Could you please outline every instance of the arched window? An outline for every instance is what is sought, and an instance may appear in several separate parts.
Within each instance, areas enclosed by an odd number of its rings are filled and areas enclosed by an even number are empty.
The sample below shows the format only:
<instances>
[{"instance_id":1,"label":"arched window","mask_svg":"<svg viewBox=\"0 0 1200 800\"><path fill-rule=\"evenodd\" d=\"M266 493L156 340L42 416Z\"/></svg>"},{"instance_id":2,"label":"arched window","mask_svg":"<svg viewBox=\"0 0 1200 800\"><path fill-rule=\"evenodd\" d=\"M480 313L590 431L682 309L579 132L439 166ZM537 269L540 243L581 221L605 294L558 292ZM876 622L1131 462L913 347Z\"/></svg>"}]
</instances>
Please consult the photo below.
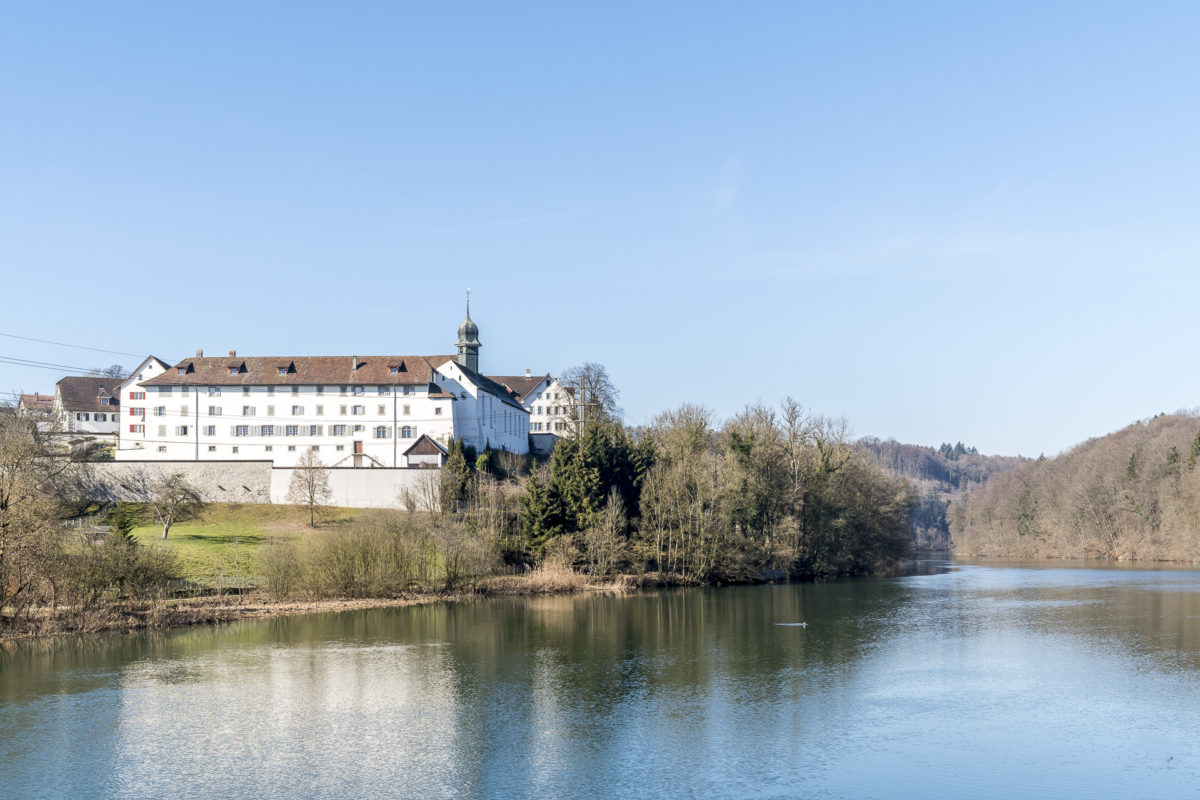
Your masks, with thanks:
<instances>
[{"instance_id":1,"label":"arched window","mask_svg":"<svg viewBox=\"0 0 1200 800\"><path fill-rule=\"evenodd\" d=\"M402 426L400 430L400 437L403 438L408 439L413 437L413 428L410 426Z\"/></svg>"}]
</instances>

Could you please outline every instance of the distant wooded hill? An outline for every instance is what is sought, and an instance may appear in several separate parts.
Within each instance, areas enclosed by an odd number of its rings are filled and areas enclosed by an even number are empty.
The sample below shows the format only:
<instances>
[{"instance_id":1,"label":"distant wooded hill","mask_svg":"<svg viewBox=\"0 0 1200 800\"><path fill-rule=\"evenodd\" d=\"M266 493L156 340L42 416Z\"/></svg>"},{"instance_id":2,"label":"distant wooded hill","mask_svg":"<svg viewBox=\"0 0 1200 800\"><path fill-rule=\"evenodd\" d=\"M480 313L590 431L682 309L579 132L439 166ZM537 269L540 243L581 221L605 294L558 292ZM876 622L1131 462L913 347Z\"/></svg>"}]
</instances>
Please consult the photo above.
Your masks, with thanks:
<instances>
[{"instance_id":1,"label":"distant wooded hill","mask_svg":"<svg viewBox=\"0 0 1200 800\"><path fill-rule=\"evenodd\" d=\"M954 445L944 443L938 448L908 444L866 436L857 442L857 447L883 469L895 476L904 478L914 486L916 501L910 517L917 549L951 549L949 518L953 504L968 491L978 488L996 474L1012 470L1029 460L1018 457L980 455L976 449L959 442Z\"/></svg>"},{"instance_id":2,"label":"distant wooded hill","mask_svg":"<svg viewBox=\"0 0 1200 800\"><path fill-rule=\"evenodd\" d=\"M1188 412L1142 420L1114 433L1085 442L1052 459L1033 460L968 491L967 502L955 504L949 516L956 552L967 555L1019 558L1084 557L1126 560L1175 560L1200 562L1200 416Z\"/></svg>"}]
</instances>

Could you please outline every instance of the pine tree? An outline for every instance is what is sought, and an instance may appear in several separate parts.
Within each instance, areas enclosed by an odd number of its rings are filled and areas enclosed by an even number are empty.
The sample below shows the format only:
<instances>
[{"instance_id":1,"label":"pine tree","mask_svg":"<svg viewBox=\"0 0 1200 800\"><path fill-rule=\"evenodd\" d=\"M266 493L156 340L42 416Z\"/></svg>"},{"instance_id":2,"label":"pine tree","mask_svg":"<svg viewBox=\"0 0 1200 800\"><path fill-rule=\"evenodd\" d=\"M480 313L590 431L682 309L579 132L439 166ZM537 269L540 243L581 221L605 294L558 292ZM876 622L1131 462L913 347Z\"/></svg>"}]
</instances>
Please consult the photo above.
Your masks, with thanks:
<instances>
[{"instance_id":1,"label":"pine tree","mask_svg":"<svg viewBox=\"0 0 1200 800\"><path fill-rule=\"evenodd\" d=\"M122 502L118 502L111 511L109 517L109 523L113 532L130 542L135 541L132 535L133 530L140 520L139 509L133 504Z\"/></svg>"}]
</instances>

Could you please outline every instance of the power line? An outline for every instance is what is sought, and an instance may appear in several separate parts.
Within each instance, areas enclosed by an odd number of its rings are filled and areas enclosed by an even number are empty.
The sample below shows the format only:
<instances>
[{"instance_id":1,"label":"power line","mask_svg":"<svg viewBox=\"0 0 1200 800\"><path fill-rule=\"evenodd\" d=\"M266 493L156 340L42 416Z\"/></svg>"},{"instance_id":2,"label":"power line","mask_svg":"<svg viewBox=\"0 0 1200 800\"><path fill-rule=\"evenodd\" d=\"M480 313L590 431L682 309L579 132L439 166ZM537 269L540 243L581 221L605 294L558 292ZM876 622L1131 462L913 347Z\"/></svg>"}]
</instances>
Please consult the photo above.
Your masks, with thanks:
<instances>
[{"instance_id":1,"label":"power line","mask_svg":"<svg viewBox=\"0 0 1200 800\"><path fill-rule=\"evenodd\" d=\"M129 356L138 358L142 358L146 355L105 349L73 344L65 343L6 333L0 333L0 336L53 345L90 351Z\"/></svg>"},{"instance_id":2,"label":"power line","mask_svg":"<svg viewBox=\"0 0 1200 800\"><path fill-rule=\"evenodd\" d=\"M7 356L0 356L0 363L6 363L18 366L30 367L60 371L64 370L80 372L89 372L92 368L65 365L47 362L37 361Z\"/></svg>"}]
</instances>

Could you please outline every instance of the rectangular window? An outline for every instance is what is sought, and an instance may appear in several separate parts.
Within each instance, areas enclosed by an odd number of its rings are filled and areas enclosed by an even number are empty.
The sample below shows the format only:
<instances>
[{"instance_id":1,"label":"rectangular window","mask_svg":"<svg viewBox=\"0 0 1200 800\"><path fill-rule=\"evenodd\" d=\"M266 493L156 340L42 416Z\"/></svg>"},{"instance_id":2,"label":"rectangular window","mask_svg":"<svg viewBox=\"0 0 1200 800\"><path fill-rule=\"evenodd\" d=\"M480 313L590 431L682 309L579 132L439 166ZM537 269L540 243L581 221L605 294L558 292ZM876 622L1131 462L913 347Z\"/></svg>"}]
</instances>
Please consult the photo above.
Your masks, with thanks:
<instances>
[{"instance_id":1,"label":"rectangular window","mask_svg":"<svg viewBox=\"0 0 1200 800\"><path fill-rule=\"evenodd\" d=\"M365 390L363 386L353 386L353 395L358 396L363 395Z\"/></svg>"},{"instance_id":2,"label":"rectangular window","mask_svg":"<svg viewBox=\"0 0 1200 800\"><path fill-rule=\"evenodd\" d=\"M322 435L323 427L319 425L311 425L309 426L304 426L307 430L307 435L312 436L318 436Z\"/></svg>"},{"instance_id":3,"label":"rectangular window","mask_svg":"<svg viewBox=\"0 0 1200 800\"><path fill-rule=\"evenodd\" d=\"M289 452L293 452L297 449L295 445L288 445L288 450Z\"/></svg>"},{"instance_id":4,"label":"rectangular window","mask_svg":"<svg viewBox=\"0 0 1200 800\"><path fill-rule=\"evenodd\" d=\"M378 395L390 395L391 391L390 392L390 387L386 386L378 386Z\"/></svg>"},{"instance_id":5,"label":"rectangular window","mask_svg":"<svg viewBox=\"0 0 1200 800\"><path fill-rule=\"evenodd\" d=\"M411 411L410 405L402 405L402 414L406 416L410 415Z\"/></svg>"},{"instance_id":6,"label":"rectangular window","mask_svg":"<svg viewBox=\"0 0 1200 800\"><path fill-rule=\"evenodd\" d=\"M267 452L273 452L273 446L271 445L267 445L265 446L264 447L264 451Z\"/></svg>"},{"instance_id":7,"label":"rectangular window","mask_svg":"<svg viewBox=\"0 0 1200 800\"><path fill-rule=\"evenodd\" d=\"M362 432L364 430L364 426L362 425L354 425L353 428L353 432L356 433Z\"/></svg>"},{"instance_id":8,"label":"rectangular window","mask_svg":"<svg viewBox=\"0 0 1200 800\"><path fill-rule=\"evenodd\" d=\"M105 397L101 397L103 398L100 398L100 404L106 406L110 404L110 398Z\"/></svg>"},{"instance_id":9,"label":"rectangular window","mask_svg":"<svg viewBox=\"0 0 1200 800\"><path fill-rule=\"evenodd\" d=\"M339 393L342 395L346 395L348 392L348 386L343 385L339 387Z\"/></svg>"},{"instance_id":10,"label":"rectangular window","mask_svg":"<svg viewBox=\"0 0 1200 800\"><path fill-rule=\"evenodd\" d=\"M212 452L216 452L216 447L215 445L211 445L207 447L207 451L211 453Z\"/></svg>"},{"instance_id":11,"label":"rectangular window","mask_svg":"<svg viewBox=\"0 0 1200 800\"><path fill-rule=\"evenodd\" d=\"M180 412L180 416L184 416L184 417L188 416L189 412L189 406L185 404L186 405L181 405Z\"/></svg>"},{"instance_id":12,"label":"rectangular window","mask_svg":"<svg viewBox=\"0 0 1200 800\"><path fill-rule=\"evenodd\" d=\"M323 416L323 405L317 405L315 408L315 412L317 416Z\"/></svg>"},{"instance_id":13,"label":"rectangular window","mask_svg":"<svg viewBox=\"0 0 1200 800\"><path fill-rule=\"evenodd\" d=\"M266 415L270 417L275 416L275 406L269 404L266 408Z\"/></svg>"},{"instance_id":14,"label":"rectangular window","mask_svg":"<svg viewBox=\"0 0 1200 800\"><path fill-rule=\"evenodd\" d=\"M161 394L172 394L172 387L166 386L165 387L161 387L157 390ZM183 387L181 387L181 391L183 391Z\"/></svg>"},{"instance_id":15,"label":"rectangular window","mask_svg":"<svg viewBox=\"0 0 1200 800\"><path fill-rule=\"evenodd\" d=\"M208 406L208 416L221 416L222 412L221 407L213 406Z\"/></svg>"},{"instance_id":16,"label":"rectangular window","mask_svg":"<svg viewBox=\"0 0 1200 800\"><path fill-rule=\"evenodd\" d=\"M363 415L365 412L365 407L361 405L354 405L352 408L352 415Z\"/></svg>"},{"instance_id":17,"label":"rectangular window","mask_svg":"<svg viewBox=\"0 0 1200 800\"><path fill-rule=\"evenodd\" d=\"M412 394L413 389L409 386L404 386L402 389L402 394L406 396Z\"/></svg>"},{"instance_id":18,"label":"rectangular window","mask_svg":"<svg viewBox=\"0 0 1200 800\"><path fill-rule=\"evenodd\" d=\"M374 432L374 438L379 439L383 439L388 438L388 430L387 426L376 426Z\"/></svg>"},{"instance_id":19,"label":"rectangular window","mask_svg":"<svg viewBox=\"0 0 1200 800\"><path fill-rule=\"evenodd\" d=\"M176 431L176 435L181 436L187 436L188 434L189 426L185 425L181 426L177 426Z\"/></svg>"},{"instance_id":20,"label":"rectangular window","mask_svg":"<svg viewBox=\"0 0 1200 800\"><path fill-rule=\"evenodd\" d=\"M107 421L107 413L97 413L95 416L96 421Z\"/></svg>"},{"instance_id":21,"label":"rectangular window","mask_svg":"<svg viewBox=\"0 0 1200 800\"><path fill-rule=\"evenodd\" d=\"M154 416L165 416L165 407L159 406L154 408Z\"/></svg>"},{"instance_id":22,"label":"rectangular window","mask_svg":"<svg viewBox=\"0 0 1200 800\"><path fill-rule=\"evenodd\" d=\"M288 370L287 367L278 367L278 373L281 377L287 375Z\"/></svg>"},{"instance_id":23,"label":"rectangular window","mask_svg":"<svg viewBox=\"0 0 1200 800\"><path fill-rule=\"evenodd\" d=\"M318 445L313 445L308 448L312 451L319 451L320 446Z\"/></svg>"},{"instance_id":24,"label":"rectangular window","mask_svg":"<svg viewBox=\"0 0 1200 800\"><path fill-rule=\"evenodd\" d=\"M240 369L236 366L231 366L227 369L229 370L229 375L237 375Z\"/></svg>"},{"instance_id":25,"label":"rectangular window","mask_svg":"<svg viewBox=\"0 0 1200 800\"><path fill-rule=\"evenodd\" d=\"M249 435L249 425L238 425L234 427L234 435L240 437L244 437Z\"/></svg>"},{"instance_id":26,"label":"rectangular window","mask_svg":"<svg viewBox=\"0 0 1200 800\"><path fill-rule=\"evenodd\" d=\"M250 387L243 387L242 396L246 397L250 396L251 392L251 391Z\"/></svg>"},{"instance_id":27,"label":"rectangular window","mask_svg":"<svg viewBox=\"0 0 1200 800\"><path fill-rule=\"evenodd\" d=\"M273 386L268 386L266 390L267 395L274 395L275 393L275 387Z\"/></svg>"},{"instance_id":28,"label":"rectangular window","mask_svg":"<svg viewBox=\"0 0 1200 800\"><path fill-rule=\"evenodd\" d=\"M331 428L331 435L336 436L342 436L346 435L347 431L347 425L332 425Z\"/></svg>"},{"instance_id":29,"label":"rectangular window","mask_svg":"<svg viewBox=\"0 0 1200 800\"><path fill-rule=\"evenodd\" d=\"M186 374L186 368L182 367L177 367L176 371L178 375L182 375Z\"/></svg>"},{"instance_id":30,"label":"rectangular window","mask_svg":"<svg viewBox=\"0 0 1200 800\"><path fill-rule=\"evenodd\" d=\"M340 415L344 415L343 416L347 414L347 408L349 408L345 405L340 405Z\"/></svg>"},{"instance_id":31,"label":"rectangular window","mask_svg":"<svg viewBox=\"0 0 1200 800\"><path fill-rule=\"evenodd\" d=\"M304 414L304 406L291 406L291 412L293 416L300 416Z\"/></svg>"},{"instance_id":32,"label":"rectangular window","mask_svg":"<svg viewBox=\"0 0 1200 800\"><path fill-rule=\"evenodd\" d=\"M232 446L232 453L234 454L238 454L239 450L239 446Z\"/></svg>"},{"instance_id":33,"label":"rectangular window","mask_svg":"<svg viewBox=\"0 0 1200 800\"><path fill-rule=\"evenodd\" d=\"M295 385L291 386L291 394L294 396L298 396L300 392L300 387Z\"/></svg>"},{"instance_id":34,"label":"rectangular window","mask_svg":"<svg viewBox=\"0 0 1200 800\"><path fill-rule=\"evenodd\" d=\"M344 445L336 445L335 449L337 450L335 451L344 451Z\"/></svg>"},{"instance_id":35,"label":"rectangular window","mask_svg":"<svg viewBox=\"0 0 1200 800\"><path fill-rule=\"evenodd\" d=\"M261 428L261 436L271 436L275 435L275 425L262 425Z\"/></svg>"},{"instance_id":36,"label":"rectangular window","mask_svg":"<svg viewBox=\"0 0 1200 800\"><path fill-rule=\"evenodd\" d=\"M299 435L299 426L295 425L286 425L285 428L285 436L295 436Z\"/></svg>"},{"instance_id":37,"label":"rectangular window","mask_svg":"<svg viewBox=\"0 0 1200 800\"><path fill-rule=\"evenodd\" d=\"M220 387L209 387L208 392L209 396L221 396L221 391Z\"/></svg>"},{"instance_id":38,"label":"rectangular window","mask_svg":"<svg viewBox=\"0 0 1200 800\"><path fill-rule=\"evenodd\" d=\"M242 416L255 416L256 412L255 407L249 406L243 406L242 411Z\"/></svg>"},{"instance_id":39,"label":"rectangular window","mask_svg":"<svg viewBox=\"0 0 1200 800\"><path fill-rule=\"evenodd\" d=\"M320 396L324 395L324 387L322 386L317 386L316 389L316 393L319 397Z\"/></svg>"},{"instance_id":40,"label":"rectangular window","mask_svg":"<svg viewBox=\"0 0 1200 800\"><path fill-rule=\"evenodd\" d=\"M216 426L210 425L205 427L204 431L206 436L216 436Z\"/></svg>"},{"instance_id":41,"label":"rectangular window","mask_svg":"<svg viewBox=\"0 0 1200 800\"><path fill-rule=\"evenodd\" d=\"M145 398L145 392L135 392L131 391L129 400L140 400Z\"/></svg>"},{"instance_id":42,"label":"rectangular window","mask_svg":"<svg viewBox=\"0 0 1200 800\"><path fill-rule=\"evenodd\" d=\"M167 449L165 445L161 445L157 447L157 452L162 453L166 453Z\"/></svg>"},{"instance_id":43,"label":"rectangular window","mask_svg":"<svg viewBox=\"0 0 1200 800\"><path fill-rule=\"evenodd\" d=\"M377 408L377 415L381 416L385 416L387 412L386 411L386 405L379 405Z\"/></svg>"},{"instance_id":44,"label":"rectangular window","mask_svg":"<svg viewBox=\"0 0 1200 800\"><path fill-rule=\"evenodd\" d=\"M442 407L438 406L439 407L435 407L434 411L435 415L441 415L443 410Z\"/></svg>"}]
</instances>

